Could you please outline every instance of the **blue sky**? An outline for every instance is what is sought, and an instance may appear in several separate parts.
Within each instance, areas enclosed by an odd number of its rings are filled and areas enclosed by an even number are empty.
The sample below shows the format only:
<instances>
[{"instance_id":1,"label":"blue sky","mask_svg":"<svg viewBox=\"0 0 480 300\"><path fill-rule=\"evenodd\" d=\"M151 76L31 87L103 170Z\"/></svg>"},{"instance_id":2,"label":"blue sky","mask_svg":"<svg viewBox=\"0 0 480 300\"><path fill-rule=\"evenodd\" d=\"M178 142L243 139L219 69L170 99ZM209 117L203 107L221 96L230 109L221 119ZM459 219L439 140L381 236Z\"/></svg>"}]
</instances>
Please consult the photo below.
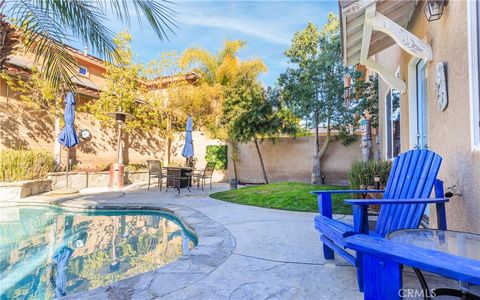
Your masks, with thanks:
<instances>
[{"instance_id":1,"label":"blue sky","mask_svg":"<svg viewBox=\"0 0 480 300\"><path fill-rule=\"evenodd\" d=\"M267 85L274 84L278 75L284 71L288 64L283 53L289 46L294 33L304 28L310 20L320 27L325 23L329 12L338 13L338 1L178 1L172 0L176 3L172 7L178 12L177 17L179 28L169 36L169 41L160 41L145 22L141 27L133 17L129 30L133 37L132 48L137 55L136 60L146 63L150 60L159 58L162 51L170 51L174 50L180 53L188 47L200 47L212 51L216 51L222 46L225 39L241 39L247 41L247 46L239 54L242 59L259 57L264 60L269 71L260 78ZM116 33L126 28L113 20L107 20L106 24ZM82 49L84 45L75 45Z\"/></svg>"}]
</instances>

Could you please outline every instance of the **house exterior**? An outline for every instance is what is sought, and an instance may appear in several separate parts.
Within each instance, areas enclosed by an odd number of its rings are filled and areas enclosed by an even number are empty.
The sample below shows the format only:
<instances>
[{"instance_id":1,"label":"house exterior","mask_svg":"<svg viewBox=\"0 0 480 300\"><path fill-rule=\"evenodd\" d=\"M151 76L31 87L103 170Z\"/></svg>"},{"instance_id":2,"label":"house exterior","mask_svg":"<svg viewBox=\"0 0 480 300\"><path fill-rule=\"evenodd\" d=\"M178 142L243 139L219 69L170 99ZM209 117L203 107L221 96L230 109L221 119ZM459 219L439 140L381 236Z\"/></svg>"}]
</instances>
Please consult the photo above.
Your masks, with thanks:
<instances>
[{"instance_id":1,"label":"house exterior","mask_svg":"<svg viewBox=\"0 0 480 300\"><path fill-rule=\"evenodd\" d=\"M343 59L346 65L362 64L379 74L379 149L383 159L390 159L402 152L415 148L428 148L440 154L444 159L439 176L445 183L445 187L453 192L454 196L447 205L447 220L449 229L476 232L480 232L480 131L479 62L480 6L477 1L440 1L444 9L440 19L428 22L425 12L427 1L339 1L342 26ZM430 209L431 224L435 224L435 210Z\"/></svg>"}]
</instances>

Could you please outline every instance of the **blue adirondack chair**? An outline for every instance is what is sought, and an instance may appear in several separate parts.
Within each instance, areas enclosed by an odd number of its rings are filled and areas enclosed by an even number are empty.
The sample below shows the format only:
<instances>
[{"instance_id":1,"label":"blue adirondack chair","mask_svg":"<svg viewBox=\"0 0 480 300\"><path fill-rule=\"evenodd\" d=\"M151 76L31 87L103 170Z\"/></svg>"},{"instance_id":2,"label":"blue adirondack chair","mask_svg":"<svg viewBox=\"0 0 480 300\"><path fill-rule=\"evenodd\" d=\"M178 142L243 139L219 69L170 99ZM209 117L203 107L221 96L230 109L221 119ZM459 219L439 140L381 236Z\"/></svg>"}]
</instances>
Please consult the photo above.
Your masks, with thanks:
<instances>
[{"instance_id":1,"label":"blue adirondack chair","mask_svg":"<svg viewBox=\"0 0 480 300\"><path fill-rule=\"evenodd\" d=\"M345 250L345 239L355 234L368 234L383 237L391 231L410 228L415 228L419 226L427 204L436 203L437 219L439 229L446 229L445 203L449 200L444 198L443 181L436 179L443 158L429 150L411 150L397 157L393 162L388 181L385 190L376 190L368 192L384 193L384 199L359 199L345 200L345 203L353 205L353 212L354 222L353 226L337 220L332 219L332 205L331 194L347 193L351 194L356 193L365 195L365 190L347 190L313 191L312 194L317 194L320 214L315 217L314 221L316 229L321 233L320 237L323 244L323 252L325 259L334 259L334 250L348 262L357 267L357 277L359 289L363 292L363 267L362 254L357 251L354 255ZM367 208L371 204L377 204L381 205L380 211L374 232L369 232ZM436 198L429 198L434 186Z\"/></svg>"}]
</instances>

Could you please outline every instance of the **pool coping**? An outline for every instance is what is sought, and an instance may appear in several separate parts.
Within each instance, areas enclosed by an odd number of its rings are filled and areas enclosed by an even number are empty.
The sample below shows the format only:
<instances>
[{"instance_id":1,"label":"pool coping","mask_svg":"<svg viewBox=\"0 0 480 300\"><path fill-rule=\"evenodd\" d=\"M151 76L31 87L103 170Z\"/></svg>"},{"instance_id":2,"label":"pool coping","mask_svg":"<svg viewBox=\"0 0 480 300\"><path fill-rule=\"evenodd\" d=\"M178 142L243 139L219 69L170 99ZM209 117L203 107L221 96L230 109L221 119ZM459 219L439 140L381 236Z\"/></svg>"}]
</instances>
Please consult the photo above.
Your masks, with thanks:
<instances>
[{"instance_id":1,"label":"pool coping","mask_svg":"<svg viewBox=\"0 0 480 300\"><path fill-rule=\"evenodd\" d=\"M186 228L194 233L198 240L197 245L186 255L173 262L152 271L135 275L131 277L118 281L106 286L99 287L94 289L65 296L61 299L148 299L163 297L182 289L199 281L212 272L230 257L236 246L236 241L230 232L221 224L212 220L204 214L192 208L181 205L164 203L160 204L136 205L131 203L113 204L99 204L94 201L82 201L82 197L59 202L54 199L28 202L22 201L17 203L21 205L30 205L47 204L69 209L142 210L155 210L175 215Z\"/></svg>"}]
</instances>

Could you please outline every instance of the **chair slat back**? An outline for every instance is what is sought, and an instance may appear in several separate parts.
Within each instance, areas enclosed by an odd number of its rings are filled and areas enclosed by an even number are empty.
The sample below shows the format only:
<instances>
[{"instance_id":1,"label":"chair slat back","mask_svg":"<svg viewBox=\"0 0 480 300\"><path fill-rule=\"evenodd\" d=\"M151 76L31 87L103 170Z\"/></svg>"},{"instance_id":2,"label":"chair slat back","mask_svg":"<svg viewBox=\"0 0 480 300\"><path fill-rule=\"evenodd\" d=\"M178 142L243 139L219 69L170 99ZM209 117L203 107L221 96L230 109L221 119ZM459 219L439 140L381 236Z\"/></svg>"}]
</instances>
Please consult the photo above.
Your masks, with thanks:
<instances>
[{"instance_id":1,"label":"chair slat back","mask_svg":"<svg viewBox=\"0 0 480 300\"><path fill-rule=\"evenodd\" d=\"M424 149L420 150L411 150L398 156L393 162L391 170L384 195L384 199L404 199L427 198L430 196L441 164L442 158L434 152ZM401 229L414 228L418 227L426 207L426 204L400 204L396 205L382 205L377 222L376 232L384 237L388 232Z\"/></svg>"},{"instance_id":2,"label":"chair slat back","mask_svg":"<svg viewBox=\"0 0 480 300\"><path fill-rule=\"evenodd\" d=\"M161 172L161 164L159 160L147 160L147 166L150 173L157 173Z\"/></svg>"},{"instance_id":3,"label":"chair slat back","mask_svg":"<svg viewBox=\"0 0 480 300\"><path fill-rule=\"evenodd\" d=\"M204 172L204 175L207 176L212 176L213 173L215 168L215 162L207 162Z\"/></svg>"}]
</instances>

